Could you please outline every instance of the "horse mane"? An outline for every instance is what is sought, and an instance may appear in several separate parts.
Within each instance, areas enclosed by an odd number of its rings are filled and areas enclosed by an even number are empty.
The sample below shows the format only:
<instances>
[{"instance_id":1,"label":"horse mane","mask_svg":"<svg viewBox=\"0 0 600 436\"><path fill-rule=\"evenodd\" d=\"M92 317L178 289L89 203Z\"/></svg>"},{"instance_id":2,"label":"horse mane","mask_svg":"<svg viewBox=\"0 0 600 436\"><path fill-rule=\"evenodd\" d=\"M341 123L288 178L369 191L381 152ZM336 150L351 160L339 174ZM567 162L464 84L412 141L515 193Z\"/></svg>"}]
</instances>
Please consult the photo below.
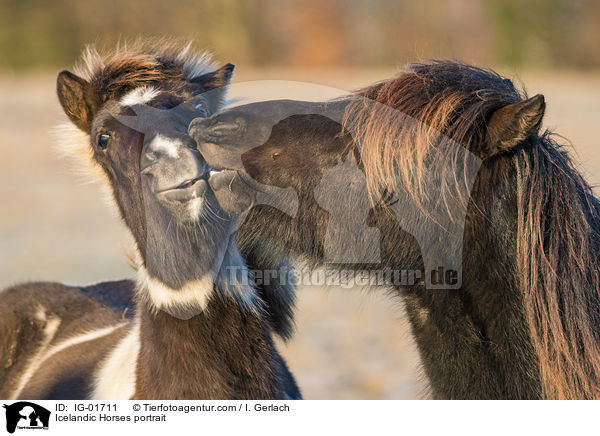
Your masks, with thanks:
<instances>
[{"instance_id":1,"label":"horse mane","mask_svg":"<svg viewBox=\"0 0 600 436\"><path fill-rule=\"evenodd\" d=\"M544 398L600 398L600 296L600 263L598 255L600 247L600 204L563 149L549 132L524 138L523 144L509 157L516 170L516 184L518 203L517 254L518 273L525 314L532 343L538 359ZM370 193L399 189L407 190L416 199L427 195L427 168L445 162L454 162L456 147L442 147L443 143L452 141L483 157L485 144L484 137L486 122L496 109L522 100L526 96L515 88L512 82L491 71L452 61L435 61L428 63L410 65L397 77L360 90L357 98L346 110L344 124L354 135L359 148ZM390 110L403 115L390 117ZM381 103L375 106L366 102Z\"/></svg>"},{"instance_id":2,"label":"horse mane","mask_svg":"<svg viewBox=\"0 0 600 436\"><path fill-rule=\"evenodd\" d=\"M589 186L575 168L569 157L549 132L539 136L533 135L526 147L514 158L517 170L518 230L517 249L520 281L524 295L525 307L534 347L539 359L544 391L547 398L568 399L599 399L600 395L600 298L598 291L600 287L600 205Z\"/></svg>"},{"instance_id":3,"label":"horse mane","mask_svg":"<svg viewBox=\"0 0 600 436\"><path fill-rule=\"evenodd\" d=\"M391 191L401 188L406 189L417 199L427 196L426 166L435 167L434 159L439 163L454 161L459 148L450 143L461 145L469 150L481 133L487 117L495 109L521 100L521 96L510 81L503 79L496 73L458 62L446 61L435 61L422 64L409 64L399 76L358 91L359 98L349 105L344 118L344 126L352 132L361 148L361 158L365 166L367 185L371 193L379 193L383 187ZM479 150L470 150L477 155Z\"/></svg>"},{"instance_id":4,"label":"horse mane","mask_svg":"<svg viewBox=\"0 0 600 436\"><path fill-rule=\"evenodd\" d=\"M93 84L98 93L104 97L105 101L111 98L119 97L129 90L139 87L168 80L190 81L202 75L215 70L216 67L209 52L194 52L192 43L169 39L158 39L140 38L130 42L124 42L117 45L115 49L101 53L93 46L86 47L81 60L75 68L75 73Z\"/></svg>"}]
</instances>

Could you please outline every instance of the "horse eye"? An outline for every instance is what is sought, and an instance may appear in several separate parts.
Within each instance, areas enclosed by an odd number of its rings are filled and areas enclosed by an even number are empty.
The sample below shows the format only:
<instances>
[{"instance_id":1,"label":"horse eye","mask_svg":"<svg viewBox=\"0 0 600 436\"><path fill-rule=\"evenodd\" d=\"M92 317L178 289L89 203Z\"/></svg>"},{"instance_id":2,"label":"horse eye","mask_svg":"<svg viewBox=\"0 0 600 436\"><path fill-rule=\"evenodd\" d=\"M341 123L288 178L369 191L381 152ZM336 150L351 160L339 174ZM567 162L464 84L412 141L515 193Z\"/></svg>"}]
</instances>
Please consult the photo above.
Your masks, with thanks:
<instances>
[{"instance_id":1,"label":"horse eye","mask_svg":"<svg viewBox=\"0 0 600 436\"><path fill-rule=\"evenodd\" d=\"M280 153L278 152L276 152L272 154L272 159L275 160L279 157Z\"/></svg>"},{"instance_id":2,"label":"horse eye","mask_svg":"<svg viewBox=\"0 0 600 436\"><path fill-rule=\"evenodd\" d=\"M97 144L100 149L102 150L106 150L109 144L112 137L110 133L105 133L98 136Z\"/></svg>"}]
</instances>

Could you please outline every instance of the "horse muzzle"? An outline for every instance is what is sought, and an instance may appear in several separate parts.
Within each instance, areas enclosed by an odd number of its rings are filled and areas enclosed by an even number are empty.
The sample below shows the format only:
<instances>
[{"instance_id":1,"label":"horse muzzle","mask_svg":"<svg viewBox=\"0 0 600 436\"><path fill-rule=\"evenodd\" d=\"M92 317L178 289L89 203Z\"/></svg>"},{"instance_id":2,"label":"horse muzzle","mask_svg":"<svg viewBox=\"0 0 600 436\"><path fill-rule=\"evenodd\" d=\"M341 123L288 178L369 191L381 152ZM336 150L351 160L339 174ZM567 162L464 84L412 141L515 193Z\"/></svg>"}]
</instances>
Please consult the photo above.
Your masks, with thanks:
<instances>
[{"instance_id":1,"label":"horse muzzle","mask_svg":"<svg viewBox=\"0 0 600 436\"><path fill-rule=\"evenodd\" d=\"M160 201L175 202L184 202L203 197L208 187L209 167L196 148L196 143L187 135L173 138L157 135L143 147L140 163L140 171L143 177L148 181L151 193Z\"/></svg>"}]
</instances>

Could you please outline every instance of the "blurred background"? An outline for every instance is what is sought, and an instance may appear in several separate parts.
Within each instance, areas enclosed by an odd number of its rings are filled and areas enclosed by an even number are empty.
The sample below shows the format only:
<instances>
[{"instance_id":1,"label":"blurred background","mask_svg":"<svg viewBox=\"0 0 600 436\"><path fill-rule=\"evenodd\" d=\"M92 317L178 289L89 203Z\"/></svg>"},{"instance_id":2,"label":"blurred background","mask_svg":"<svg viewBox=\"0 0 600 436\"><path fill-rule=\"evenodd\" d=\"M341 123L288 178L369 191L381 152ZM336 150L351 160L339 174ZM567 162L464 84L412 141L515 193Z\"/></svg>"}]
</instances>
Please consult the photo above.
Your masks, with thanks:
<instances>
[{"instance_id":1,"label":"blurred background","mask_svg":"<svg viewBox=\"0 0 600 436\"><path fill-rule=\"evenodd\" d=\"M126 0L0 0L0 287L29 280L55 280L75 284L133 276L121 249L129 245L128 236L118 219L104 205L99 187L85 184L53 150L52 126L64 120L54 93L54 80L59 69L71 67L86 44L109 48L122 41L141 36L171 36L193 40L197 48L211 50L220 61L236 63L236 82L263 79L295 80L351 90L390 76L408 62L437 58L454 58L493 68L524 85L530 94L544 93L548 105L545 126L555 130L573 144L573 154L590 182L600 183L600 2L593 0L424 0L417 2L393 0L194 0ZM401 302L376 291L307 288L299 290L296 338L281 347L307 399L332 398L427 398L427 384L420 375L418 356L405 321Z\"/></svg>"},{"instance_id":2,"label":"blurred background","mask_svg":"<svg viewBox=\"0 0 600 436\"><path fill-rule=\"evenodd\" d=\"M0 66L13 70L67 66L76 59L83 45L92 42L111 46L119 40L147 34L177 36L193 39L201 46L210 48L224 59L233 60L241 66L291 66L295 67L390 66L418 58L440 58L458 57L470 63L518 67L591 69L600 66L600 3L595 0L423 0L419 1L385 0L180 0L175 3L163 0L52 0L51 7L47 0L1 0L0 5Z\"/></svg>"}]
</instances>

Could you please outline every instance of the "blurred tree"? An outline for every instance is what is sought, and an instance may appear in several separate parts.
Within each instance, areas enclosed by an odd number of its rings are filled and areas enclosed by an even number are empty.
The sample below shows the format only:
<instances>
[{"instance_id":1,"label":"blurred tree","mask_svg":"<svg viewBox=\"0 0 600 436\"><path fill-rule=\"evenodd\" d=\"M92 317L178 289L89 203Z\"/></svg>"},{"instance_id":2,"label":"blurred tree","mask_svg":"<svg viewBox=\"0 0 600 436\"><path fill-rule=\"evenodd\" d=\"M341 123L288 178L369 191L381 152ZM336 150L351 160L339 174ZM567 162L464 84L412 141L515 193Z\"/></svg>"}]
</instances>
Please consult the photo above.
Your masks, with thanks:
<instances>
[{"instance_id":1,"label":"blurred tree","mask_svg":"<svg viewBox=\"0 0 600 436\"><path fill-rule=\"evenodd\" d=\"M111 47L118 41L141 36L171 36L195 40L198 46L215 51L220 59L255 65L334 66L345 65L387 65L428 58L459 58L474 63L514 66L600 68L600 3L596 0L424 0L417 2L406 0L128 0L0 0L0 68L19 69L65 66L74 62L84 45L91 43Z\"/></svg>"}]
</instances>

